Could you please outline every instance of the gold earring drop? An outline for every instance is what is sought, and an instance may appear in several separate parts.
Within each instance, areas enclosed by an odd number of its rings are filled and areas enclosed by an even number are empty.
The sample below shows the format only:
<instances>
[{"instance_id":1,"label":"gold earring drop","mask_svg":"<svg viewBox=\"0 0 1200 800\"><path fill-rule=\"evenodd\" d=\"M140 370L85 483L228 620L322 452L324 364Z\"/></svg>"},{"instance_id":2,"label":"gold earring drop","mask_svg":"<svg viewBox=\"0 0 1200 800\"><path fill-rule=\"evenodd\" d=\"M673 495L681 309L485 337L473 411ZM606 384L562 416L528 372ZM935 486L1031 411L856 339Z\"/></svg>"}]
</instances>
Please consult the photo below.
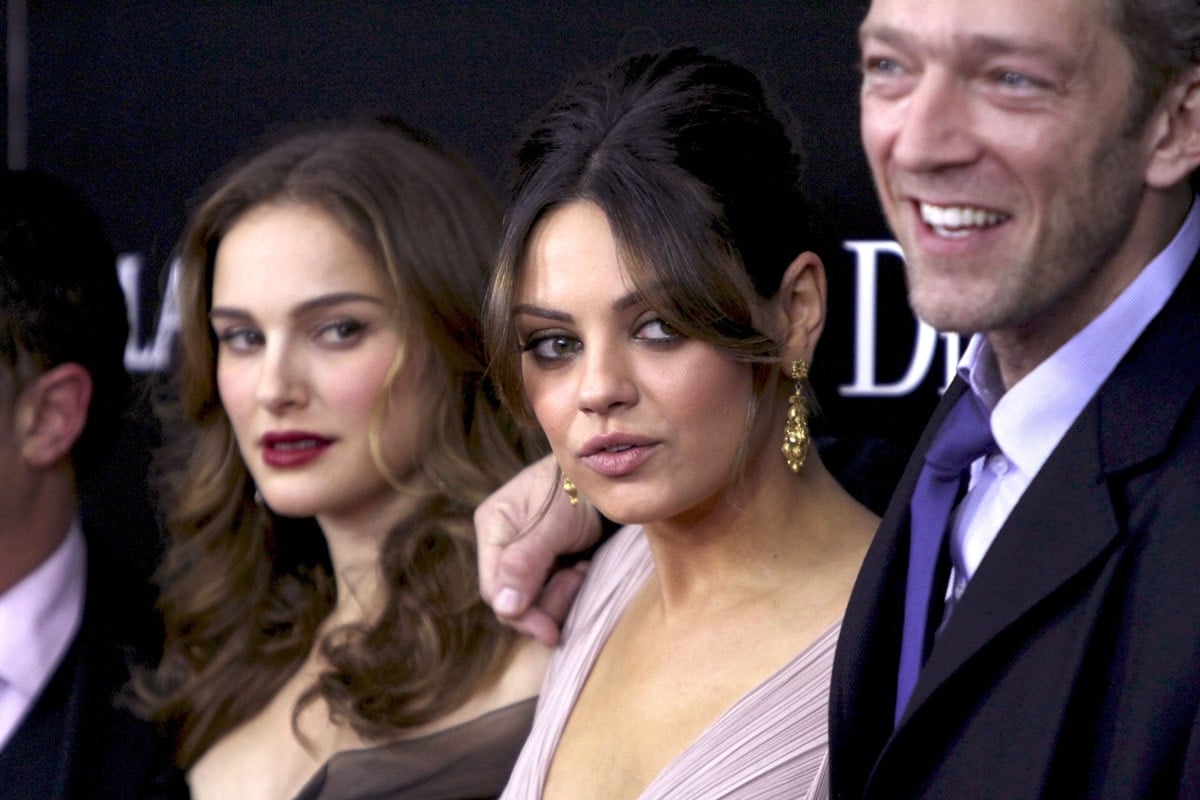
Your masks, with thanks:
<instances>
[{"instance_id":1,"label":"gold earring drop","mask_svg":"<svg viewBox=\"0 0 1200 800\"><path fill-rule=\"evenodd\" d=\"M577 487L569 477L563 476L562 487L564 492L568 497L571 506L577 506L579 501Z\"/></svg>"},{"instance_id":2,"label":"gold earring drop","mask_svg":"<svg viewBox=\"0 0 1200 800\"><path fill-rule=\"evenodd\" d=\"M810 444L810 435L807 423L808 412L804 395L804 382L808 374L808 367L804 360L796 360L791 363L790 375L794 382L793 390L788 399L788 407L782 451L785 461L792 472L798 473L803 466Z\"/></svg>"}]
</instances>

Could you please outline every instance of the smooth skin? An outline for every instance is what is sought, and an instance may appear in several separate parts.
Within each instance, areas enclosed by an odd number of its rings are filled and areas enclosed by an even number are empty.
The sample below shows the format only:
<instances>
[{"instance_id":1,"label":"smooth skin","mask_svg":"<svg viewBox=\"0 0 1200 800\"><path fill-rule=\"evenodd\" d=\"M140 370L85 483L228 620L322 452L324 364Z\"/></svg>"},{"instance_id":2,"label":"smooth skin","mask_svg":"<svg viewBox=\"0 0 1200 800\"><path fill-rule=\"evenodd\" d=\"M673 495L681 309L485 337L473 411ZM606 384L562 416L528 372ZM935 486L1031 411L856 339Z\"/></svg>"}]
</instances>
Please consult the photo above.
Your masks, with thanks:
<instances>
[{"instance_id":1,"label":"smooth skin","mask_svg":"<svg viewBox=\"0 0 1200 800\"><path fill-rule=\"evenodd\" d=\"M606 216L591 202L573 202L552 211L533 231L513 317L524 352L522 360L525 393L560 465L585 497L616 522L643 524L656 568L620 619L589 674L559 742L547 777L544 798L634 798L726 709L792 659L840 618L877 519L842 490L812 451L800 475L793 474L772 442L782 441L789 386L780 368L765 392L749 436L744 473L734 479L752 385L751 366L728 359L710 345L681 336L641 300L626 277ZM824 275L818 258L807 252L791 264L778 295L762 308L767 327L783 341L783 362L811 357L824 320Z\"/></svg>"},{"instance_id":2,"label":"smooth skin","mask_svg":"<svg viewBox=\"0 0 1200 800\"><path fill-rule=\"evenodd\" d=\"M396 321L390 289L371 257L327 213L310 206L286 203L257 206L244 214L223 238L216 255L211 321L218 340L218 388L241 453L267 504L280 515L315 516L326 539L337 583L338 605L318 632L317 639L338 626L370 621L383 607L379 568L381 546L391 528L411 514L410 501L395 489L371 454L370 439L378 417L380 451L390 474L400 477L413 469L425 445L432 392L425 382L423 343L405 340ZM349 726L330 719L328 706L320 699L305 706L296 723L306 742L293 729L293 711L300 696L326 667L317 647L262 712L220 739L190 770L188 778L194 798L291 798L333 753L371 745ZM548 653L533 641L525 642L501 679L449 714L404 736L416 736L454 725L538 693ZM387 375L400 364L391 392L384 392ZM287 452L316 454L297 460Z\"/></svg>"}]
</instances>

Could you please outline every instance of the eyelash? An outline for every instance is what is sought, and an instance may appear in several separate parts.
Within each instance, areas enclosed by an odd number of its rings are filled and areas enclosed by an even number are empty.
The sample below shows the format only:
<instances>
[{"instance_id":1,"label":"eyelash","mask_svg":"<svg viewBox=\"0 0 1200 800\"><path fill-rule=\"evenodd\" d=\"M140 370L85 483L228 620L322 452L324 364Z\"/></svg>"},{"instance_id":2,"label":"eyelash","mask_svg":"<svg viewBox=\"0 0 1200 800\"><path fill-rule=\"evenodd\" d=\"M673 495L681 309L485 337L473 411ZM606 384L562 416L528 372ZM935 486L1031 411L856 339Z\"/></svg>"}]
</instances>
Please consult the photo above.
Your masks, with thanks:
<instances>
[{"instance_id":1,"label":"eyelash","mask_svg":"<svg viewBox=\"0 0 1200 800\"><path fill-rule=\"evenodd\" d=\"M354 318L342 318L319 324L314 330L313 337L317 342L334 348L349 346L358 341L368 328L368 324ZM255 328L246 326L234 326L216 333L216 338L222 347L236 353L248 353L264 345L265 338L261 331Z\"/></svg>"},{"instance_id":2,"label":"eyelash","mask_svg":"<svg viewBox=\"0 0 1200 800\"><path fill-rule=\"evenodd\" d=\"M880 57L870 57L862 60L859 65L859 72L864 75L881 74L892 75L898 72L902 68L897 60L891 58L879 56Z\"/></svg>"},{"instance_id":3,"label":"eyelash","mask_svg":"<svg viewBox=\"0 0 1200 800\"><path fill-rule=\"evenodd\" d=\"M560 332L547 331L533 333L528 340L520 344L521 352L529 354L535 362L544 368L551 368L559 365L575 355L582 347L582 343L573 335ZM666 348L675 345L683 336L666 321L656 317L642 321L635 327L633 339L649 346ZM544 343L558 341L571 347L571 351L565 354L551 355L540 354L538 350ZM646 328L657 324L662 330L663 336L651 337L640 335Z\"/></svg>"},{"instance_id":4,"label":"eyelash","mask_svg":"<svg viewBox=\"0 0 1200 800\"><path fill-rule=\"evenodd\" d=\"M254 347L261 345L263 337L260 332L248 327L232 327L225 330L218 332L216 338L221 345L236 352L244 352ZM255 341L246 341L252 337Z\"/></svg>"},{"instance_id":5,"label":"eyelash","mask_svg":"<svg viewBox=\"0 0 1200 800\"><path fill-rule=\"evenodd\" d=\"M344 344L357 340L367 330L367 325L361 321L353 318L343 318L319 325L316 332L317 337L323 339L328 333L334 333L338 335L331 343L335 345Z\"/></svg>"},{"instance_id":6,"label":"eyelash","mask_svg":"<svg viewBox=\"0 0 1200 800\"><path fill-rule=\"evenodd\" d=\"M556 366L577 353L580 348L580 344L576 338L566 334L546 332L532 335L527 341L521 344L521 351L530 355L535 362L544 368ZM561 342L572 346L571 352L566 354L547 355L537 352L547 342Z\"/></svg>"}]
</instances>

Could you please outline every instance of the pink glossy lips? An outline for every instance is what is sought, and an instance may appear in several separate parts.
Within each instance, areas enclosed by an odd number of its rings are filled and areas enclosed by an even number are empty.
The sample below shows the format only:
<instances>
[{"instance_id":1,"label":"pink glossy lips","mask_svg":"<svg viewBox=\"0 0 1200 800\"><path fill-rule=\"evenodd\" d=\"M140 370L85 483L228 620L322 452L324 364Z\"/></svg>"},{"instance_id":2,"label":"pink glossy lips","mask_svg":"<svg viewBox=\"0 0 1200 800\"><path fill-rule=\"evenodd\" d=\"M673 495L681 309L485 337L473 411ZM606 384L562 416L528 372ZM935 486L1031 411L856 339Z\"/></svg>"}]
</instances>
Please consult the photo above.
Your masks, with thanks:
<instances>
[{"instance_id":1,"label":"pink glossy lips","mask_svg":"<svg viewBox=\"0 0 1200 800\"><path fill-rule=\"evenodd\" d=\"M611 433L594 437L587 442L579 457L588 466L599 474L609 477L618 477L632 473L647 460L657 445L657 441L622 433Z\"/></svg>"}]
</instances>

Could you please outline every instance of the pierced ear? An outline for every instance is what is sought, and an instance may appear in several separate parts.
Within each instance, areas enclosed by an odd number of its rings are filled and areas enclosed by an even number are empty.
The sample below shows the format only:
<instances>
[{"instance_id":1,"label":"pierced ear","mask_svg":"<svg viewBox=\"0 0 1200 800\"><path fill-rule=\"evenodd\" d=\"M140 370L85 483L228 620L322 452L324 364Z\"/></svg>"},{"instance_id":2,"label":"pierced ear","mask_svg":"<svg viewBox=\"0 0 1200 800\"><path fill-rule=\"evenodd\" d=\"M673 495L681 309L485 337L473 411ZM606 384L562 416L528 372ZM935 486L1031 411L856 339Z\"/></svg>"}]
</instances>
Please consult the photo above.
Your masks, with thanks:
<instances>
[{"instance_id":1,"label":"pierced ear","mask_svg":"<svg viewBox=\"0 0 1200 800\"><path fill-rule=\"evenodd\" d=\"M825 323L827 286L824 267L820 257L810 251L806 251L795 258L786 270L779 289L772 302L780 321L780 329L785 332L782 338L781 361L786 369L792 360L803 359L810 363Z\"/></svg>"},{"instance_id":2,"label":"pierced ear","mask_svg":"<svg viewBox=\"0 0 1200 800\"><path fill-rule=\"evenodd\" d=\"M65 363L45 372L24 388L18 401L17 412L17 430L21 440L21 454L32 467L49 467L68 456L85 427L93 387L90 374L78 363Z\"/></svg>"},{"instance_id":3,"label":"pierced ear","mask_svg":"<svg viewBox=\"0 0 1200 800\"><path fill-rule=\"evenodd\" d=\"M1171 188L1188 179L1189 175L1200 166L1200 64L1196 64L1181 74L1165 92L1157 112L1151 158L1147 166L1146 184L1159 189Z\"/></svg>"}]
</instances>

